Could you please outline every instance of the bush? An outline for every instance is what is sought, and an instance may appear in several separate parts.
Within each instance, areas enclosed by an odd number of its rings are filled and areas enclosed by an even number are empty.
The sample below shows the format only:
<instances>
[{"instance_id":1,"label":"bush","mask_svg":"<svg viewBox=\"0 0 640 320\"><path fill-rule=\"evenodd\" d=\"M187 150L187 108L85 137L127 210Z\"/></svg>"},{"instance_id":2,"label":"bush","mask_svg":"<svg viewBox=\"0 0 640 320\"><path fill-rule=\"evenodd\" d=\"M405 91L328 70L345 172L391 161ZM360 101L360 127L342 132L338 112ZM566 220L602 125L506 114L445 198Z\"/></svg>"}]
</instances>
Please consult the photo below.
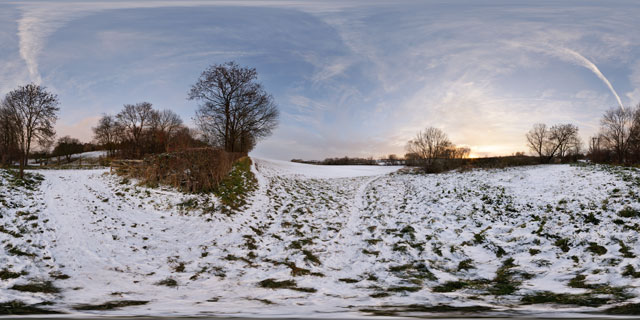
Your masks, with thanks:
<instances>
[{"instance_id":1,"label":"bush","mask_svg":"<svg viewBox=\"0 0 640 320\"><path fill-rule=\"evenodd\" d=\"M234 162L246 155L241 153L229 153L220 149L208 148L198 148L149 156L133 167L118 169L119 174L138 179L143 183L152 186L161 185L168 185L179 189L184 192L210 192L215 191L220 182L226 177L231 170Z\"/></svg>"}]
</instances>

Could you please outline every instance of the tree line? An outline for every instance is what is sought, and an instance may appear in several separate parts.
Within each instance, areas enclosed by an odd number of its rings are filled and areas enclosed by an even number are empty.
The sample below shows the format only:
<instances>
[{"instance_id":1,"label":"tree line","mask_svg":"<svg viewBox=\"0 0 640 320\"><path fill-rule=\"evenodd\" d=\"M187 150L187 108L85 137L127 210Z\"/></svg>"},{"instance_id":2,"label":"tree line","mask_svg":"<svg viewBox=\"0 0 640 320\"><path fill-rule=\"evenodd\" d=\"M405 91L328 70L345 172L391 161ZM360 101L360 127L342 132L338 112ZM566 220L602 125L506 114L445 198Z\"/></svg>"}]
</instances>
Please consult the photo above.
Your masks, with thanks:
<instances>
[{"instance_id":1,"label":"tree line","mask_svg":"<svg viewBox=\"0 0 640 320\"><path fill-rule=\"evenodd\" d=\"M559 124L549 127L545 124L537 123L526 135L527 145L534 155L538 157L541 163L548 163L554 161L575 161L579 158L584 157L594 162L627 165L640 164L640 159L640 104L635 107L613 107L606 111L601 118L599 131L588 142L588 148L584 150L584 145L579 136L579 128L572 124Z\"/></svg>"},{"instance_id":2,"label":"tree line","mask_svg":"<svg viewBox=\"0 0 640 320\"><path fill-rule=\"evenodd\" d=\"M243 67L231 62L209 66L200 76L189 92L187 98L199 102L194 119L197 129L188 128L173 110L155 110L149 101L124 105L121 111L114 115L104 114L93 129L95 143L111 157L132 158L139 159L147 155L207 146L234 153L247 153L253 149L258 141L270 135L277 126L279 111L273 98L258 81L258 74L255 68ZM0 164L7 165L19 163L21 177L35 146L39 145L41 153L51 156L64 156L70 161L70 155L81 151L79 139L64 136L58 140L52 153L47 152L54 144L55 132L54 128L60 108L57 95L47 91L45 87L35 84L28 84L9 92L0 103Z\"/></svg>"},{"instance_id":3,"label":"tree line","mask_svg":"<svg viewBox=\"0 0 640 320\"><path fill-rule=\"evenodd\" d=\"M605 112L600 122L600 131L589 139L588 156L592 161L630 165L631 164L640 164L640 104L634 107L614 107Z\"/></svg>"},{"instance_id":4,"label":"tree line","mask_svg":"<svg viewBox=\"0 0 640 320\"><path fill-rule=\"evenodd\" d=\"M97 126L93 128L94 140L104 148L110 157L133 158L141 158L145 155L172 151L201 146L201 142L197 140L193 131L183 125L183 121L177 114L170 110L155 110L150 102L142 102L134 104L125 104L120 112L115 115L103 115L98 122Z\"/></svg>"},{"instance_id":5,"label":"tree line","mask_svg":"<svg viewBox=\"0 0 640 320\"><path fill-rule=\"evenodd\" d=\"M538 123L533 125L533 127L526 135L527 145L534 154L539 158L541 163L549 163L554 159L558 159L566 161L570 160L575 161L580 156L582 148L582 141L580 140L578 127L572 124L559 124L548 127L546 124Z\"/></svg>"}]
</instances>

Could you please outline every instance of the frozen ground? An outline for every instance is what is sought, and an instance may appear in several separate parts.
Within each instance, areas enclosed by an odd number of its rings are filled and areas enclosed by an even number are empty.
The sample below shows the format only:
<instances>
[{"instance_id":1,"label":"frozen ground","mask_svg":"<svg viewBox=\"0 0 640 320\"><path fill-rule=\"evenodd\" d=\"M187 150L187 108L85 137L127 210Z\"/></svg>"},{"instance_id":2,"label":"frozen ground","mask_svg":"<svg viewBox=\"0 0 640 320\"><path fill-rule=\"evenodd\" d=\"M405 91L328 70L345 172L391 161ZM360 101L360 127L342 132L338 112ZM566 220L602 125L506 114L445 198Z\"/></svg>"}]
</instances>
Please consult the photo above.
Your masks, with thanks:
<instances>
[{"instance_id":1,"label":"frozen ground","mask_svg":"<svg viewBox=\"0 0 640 320\"><path fill-rule=\"evenodd\" d=\"M360 315L439 311L450 305L463 311L512 310L537 312L561 309L566 312L603 310L613 305L640 302L640 199L640 171L607 167L557 165L426 175L395 172L398 167L326 167L256 159L253 169L259 186L246 207L234 213L222 213L215 198L185 195L166 189L150 189L108 174L108 170L51 170L33 171L43 179L20 186L5 170L0 173L0 302L18 301L64 312L118 315L197 315L346 317Z\"/></svg>"}]
</instances>

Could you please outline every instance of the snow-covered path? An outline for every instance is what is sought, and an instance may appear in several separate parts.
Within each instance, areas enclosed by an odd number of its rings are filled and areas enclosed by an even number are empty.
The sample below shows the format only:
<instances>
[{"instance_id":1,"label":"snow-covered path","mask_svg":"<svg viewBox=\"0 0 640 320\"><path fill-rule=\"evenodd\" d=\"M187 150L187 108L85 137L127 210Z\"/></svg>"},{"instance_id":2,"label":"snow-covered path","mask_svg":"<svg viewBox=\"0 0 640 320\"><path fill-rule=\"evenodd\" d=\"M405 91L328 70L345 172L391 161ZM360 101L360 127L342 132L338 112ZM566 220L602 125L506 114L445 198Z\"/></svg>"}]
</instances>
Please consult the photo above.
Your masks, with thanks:
<instances>
[{"instance_id":1,"label":"snow-covered path","mask_svg":"<svg viewBox=\"0 0 640 320\"><path fill-rule=\"evenodd\" d=\"M54 309L74 313L84 305L100 305L110 301L137 301L139 305L104 311L82 311L125 315L197 315L208 314L313 316L319 312L344 316L387 306L481 306L502 310L506 308L545 310L529 300L570 298L582 303L581 309L637 300L640 284L640 272L630 274L630 266L640 271L636 256L640 255L639 221L632 211L640 209L639 192L640 173L602 167L542 166L432 175L396 174L397 167L326 167L256 159L253 168L259 185L245 208L230 215L216 210L217 200L211 196L181 194L170 189L146 188L99 170L37 171L45 177L38 189L20 195L21 190L0 179L0 188L9 195L0 197L0 238L7 252L0 254L0 271L11 271L19 276L0 280L0 301L20 300L29 303L49 301ZM60 293L35 293L16 290L14 286L50 280ZM34 255L25 256L8 249L15 247Z\"/></svg>"}]
</instances>

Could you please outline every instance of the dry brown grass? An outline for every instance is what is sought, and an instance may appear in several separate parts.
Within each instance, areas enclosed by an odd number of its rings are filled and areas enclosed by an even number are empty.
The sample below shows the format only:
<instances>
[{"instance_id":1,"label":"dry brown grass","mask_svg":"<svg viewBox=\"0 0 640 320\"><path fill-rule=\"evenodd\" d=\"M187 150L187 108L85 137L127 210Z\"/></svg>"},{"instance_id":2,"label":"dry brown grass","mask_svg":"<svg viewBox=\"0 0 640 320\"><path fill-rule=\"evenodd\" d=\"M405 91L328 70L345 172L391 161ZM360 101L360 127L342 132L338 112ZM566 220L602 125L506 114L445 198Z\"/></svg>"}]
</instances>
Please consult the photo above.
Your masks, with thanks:
<instances>
[{"instance_id":1,"label":"dry brown grass","mask_svg":"<svg viewBox=\"0 0 640 320\"><path fill-rule=\"evenodd\" d=\"M184 192L209 192L214 191L221 181L229 174L235 161L246 155L241 153L230 153L220 149L208 148L196 148L145 157L144 161L123 166L117 169L118 174L138 179L144 184L151 186L168 185L179 189Z\"/></svg>"}]
</instances>

